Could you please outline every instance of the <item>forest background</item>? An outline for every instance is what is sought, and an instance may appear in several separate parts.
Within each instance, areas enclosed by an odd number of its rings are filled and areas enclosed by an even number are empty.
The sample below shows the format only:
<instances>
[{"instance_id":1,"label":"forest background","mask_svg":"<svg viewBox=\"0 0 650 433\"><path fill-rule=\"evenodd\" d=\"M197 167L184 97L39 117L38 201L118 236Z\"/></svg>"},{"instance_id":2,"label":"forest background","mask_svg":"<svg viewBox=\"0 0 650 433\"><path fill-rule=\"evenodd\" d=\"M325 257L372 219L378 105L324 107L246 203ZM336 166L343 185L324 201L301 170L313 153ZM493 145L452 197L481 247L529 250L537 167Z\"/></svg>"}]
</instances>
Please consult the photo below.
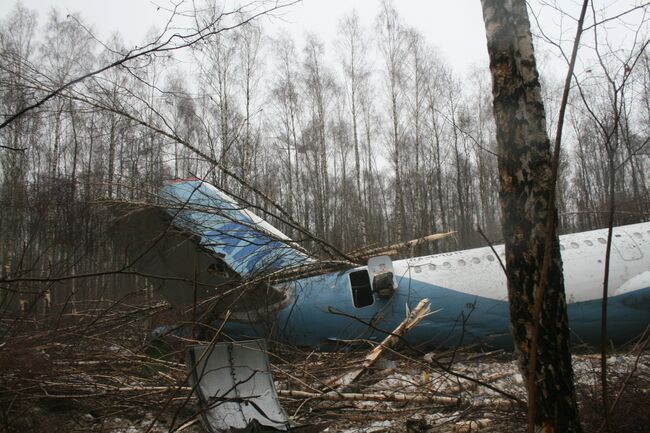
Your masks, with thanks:
<instances>
[{"instance_id":1,"label":"forest background","mask_svg":"<svg viewBox=\"0 0 650 433\"><path fill-rule=\"evenodd\" d=\"M407 252L423 254L485 245L479 229L494 243L501 239L491 86L486 64L458 73L422 34L404 22L391 2L377 3L373 24L365 26L353 10L340 18L336 40L324 41L312 33L299 41L272 22L252 19L270 5L256 1L231 12L209 3L199 9L169 9L167 27L150 32L149 45L130 47L116 34L106 41L98 40L82 16L54 10L36 12L17 3L2 19L0 27L0 111L3 121L71 80L137 53L135 58L74 84L0 129L0 253L3 285L0 296L2 311L47 311L54 305L66 310L85 300L116 299L134 291L152 299L155 285L130 270L125 255L110 237L112 214L105 204L118 201L156 202L159 189L165 180L197 176L254 205L269 221L310 248L314 246L270 214L269 199L278 204L311 232L345 251L422 237L431 233L455 230L456 238ZM564 233L606 226L609 170L615 170L616 225L645 221L650 213L650 55L648 51L647 3L632 4L624 16L607 9L593 8L581 54L586 52L576 74L566 122L558 186L559 229ZM550 137L563 82L551 75L542 77ZM535 39L561 59L564 40L551 38L540 26ZM562 17L561 33L572 34L571 19L552 3L539 4ZM213 33L209 38L198 32L193 40L191 24ZM172 44L148 51L170 39Z\"/></svg>"}]
</instances>

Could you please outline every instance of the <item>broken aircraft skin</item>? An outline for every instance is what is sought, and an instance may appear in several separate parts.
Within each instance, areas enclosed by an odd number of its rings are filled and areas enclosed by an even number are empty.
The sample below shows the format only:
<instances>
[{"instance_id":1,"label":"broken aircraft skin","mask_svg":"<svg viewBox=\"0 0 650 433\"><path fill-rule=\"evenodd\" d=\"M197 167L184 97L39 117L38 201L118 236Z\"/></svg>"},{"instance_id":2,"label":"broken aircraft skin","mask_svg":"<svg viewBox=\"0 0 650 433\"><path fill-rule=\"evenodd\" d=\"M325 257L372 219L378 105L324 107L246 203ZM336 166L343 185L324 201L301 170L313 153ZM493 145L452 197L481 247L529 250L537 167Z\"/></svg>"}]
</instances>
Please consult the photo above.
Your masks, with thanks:
<instances>
[{"instance_id":1,"label":"broken aircraft skin","mask_svg":"<svg viewBox=\"0 0 650 433\"><path fill-rule=\"evenodd\" d=\"M268 287L241 302L222 329L232 339L264 338L328 351L355 340L381 340L406 318L406 306L413 309L421 299L428 298L435 313L427 317L404 337L411 346L422 348L451 347L481 343L496 347L511 348L505 275L491 248L487 247L392 261L387 257L374 257L364 266L294 280ZM312 257L271 225L239 205L231 197L206 182L192 179L169 182L161 192L164 222L151 223L151 215L140 226L139 235L159 239L161 234L151 232L153 226L176 228L184 234L152 251L140 262L147 273L199 278L203 284L213 282L215 286L233 276L247 279L315 262ZM616 344L623 344L640 335L650 323L650 222L614 228L609 286L608 337ZM599 344L601 300L607 229L560 236L569 320L575 343ZM163 294L174 304L187 306L193 302L192 284L157 280ZM493 247L501 257L504 253L503 244ZM138 242L137 237L130 237L131 242Z\"/></svg>"}]
</instances>

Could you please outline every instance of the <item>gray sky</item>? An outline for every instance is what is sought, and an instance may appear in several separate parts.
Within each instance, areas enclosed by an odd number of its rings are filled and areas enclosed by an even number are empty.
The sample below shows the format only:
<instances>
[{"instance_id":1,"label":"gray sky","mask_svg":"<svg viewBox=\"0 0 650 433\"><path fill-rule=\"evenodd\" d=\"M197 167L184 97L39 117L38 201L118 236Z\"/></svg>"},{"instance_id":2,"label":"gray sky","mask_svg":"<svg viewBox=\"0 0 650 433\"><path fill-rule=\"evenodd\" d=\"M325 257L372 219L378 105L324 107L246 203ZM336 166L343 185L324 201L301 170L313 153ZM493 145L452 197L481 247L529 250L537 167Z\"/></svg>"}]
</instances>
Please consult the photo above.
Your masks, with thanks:
<instances>
[{"instance_id":1,"label":"gray sky","mask_svg":"<svg viewBox=\"0 0 650 433\"><path fill-rule=\"evenodd\" d=\"M403 22L421 32L428 43L436 47L442 58L459 74L465 74L474 64L485 68L488 62L480 0L394 0L394 4ZM50 9L55 6L62 14L75 11L80 12L86 23L90 24L98 37L107 41L112 33L118 32L127 45L140 45L147 40L147 34L154 28L161 28L170 14L163 9L171 4L171 0L22 0L24 5L39 12L39 22L43 25ZM281 28L286 29L299 44L307 31L315 33L323 40L331 54L339 19L354 8L360 16L363 24L367 29L372 27L380 6L380 0L304 0L284 11L281 17L263 19L268 34L272 35ZM570 52L572 40L575 34L574 19L560 14L551 7L541 7L538 1L531 0L532 8L545 32L556 41L560 40L566 52ZM633 23L640 21L639 12L617 20L609 21L601 29L612 49L629 45L634 39ZM536 52L539 66L544 74L564 78L566 64L555 48L547 44L537 44ZM595 0L598 16L615 16L621 12L648 0ZM593 45L593 35L589 32L582 37L585 44L581 50L576 72L588 71L595 62L595 56L589 49L589 45ZM578 16L581 0L557 0L563 9L574 17ZM15 0L0 0L0 17L4 17L15 4ZM224 0L231 4L253 2L257 0ZM186 9L192 5L192 0L186 0ZM643 34L647 35L650 31L646 25ZM537 20L531 17L534 29ZM198 4L202 4L202 0L193 0ZM589 14L587 21L593 20Z\"/></svg>"},{"instance_id":2,"label":"gray sky","mask_svg":"<svg viewBox=\"0 0 650 433\"><path fill-rule=\"evenodd\" d=\"M454 0L450 1L440 0L397 0L394 4L404 23L418 30L424 35L427 42L437 47L442 56L458 71L464 70L474 64L487 64L488 59L481 8L479 0ZM323 35L325 40L331 41L335 38L338 20L354 8L362 18L364 25L372 27L380 5L380 0L304 0L302 4L295 6L287 18L291 22L291 31L303 32L307 29Z\"/></svg>"},{"instance_id":3,"label":"gray sky","mask_svg":"<svg viewBox=\"0 0 650 433\"><path fill-rule=\"evenodd\" d=\"M479 0L395 0L395 6L404 23L419 30L425 37L427 42L437 47L441 55L457 72L463 72L475 64L487 65L487 55L481 9ZM168 6L168 0L158 0L154 2L146 0L22 0L24 5L39 12L39 22L43 24L50 9L55 6L62 14L78 11L102 40L106 40L113 32L119 32L128 45L142 44L152 26L162 26L169 14L163 10L158 10L157 5ZM356 8L365 27L371 27L379 10L380 0L304 0L288 9L279 19L265 20L266 29L272 34L276 28L284 27L297 41L308 31L317 33L330 49L336 35L338 20L345 14ZM0 16L5 16L15 3L15 0L3 0L0 4Z\"/></svg>"}]
</instances>

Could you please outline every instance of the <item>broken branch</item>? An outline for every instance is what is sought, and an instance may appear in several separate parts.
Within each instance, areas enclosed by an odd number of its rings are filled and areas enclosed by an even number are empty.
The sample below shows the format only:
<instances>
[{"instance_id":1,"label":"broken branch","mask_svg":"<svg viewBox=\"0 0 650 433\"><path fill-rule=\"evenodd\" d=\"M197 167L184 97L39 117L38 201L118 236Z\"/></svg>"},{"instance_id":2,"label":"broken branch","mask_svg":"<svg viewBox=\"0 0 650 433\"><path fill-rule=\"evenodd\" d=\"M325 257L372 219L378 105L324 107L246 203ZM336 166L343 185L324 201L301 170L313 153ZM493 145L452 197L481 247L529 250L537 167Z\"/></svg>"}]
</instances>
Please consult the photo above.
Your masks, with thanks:
<instances>
[{"instance_id":1,"label":"broken branch","mask_svg":"<svg viewBox=\"0 0 650 433\"><path fill-rule=\"evenodd\" d=\"M356 380L369 368L376 362L386 349L391 347L404 335L411 329L417 325L422 319L431 314L429 300L427 299L422 299L413 311L407 313L406 317L394 331L390 334L376 347L367 355L360 367L355 369L336 379L328 384L331 388L340 389L349 385Z\"/></svg>"}]
</instances>

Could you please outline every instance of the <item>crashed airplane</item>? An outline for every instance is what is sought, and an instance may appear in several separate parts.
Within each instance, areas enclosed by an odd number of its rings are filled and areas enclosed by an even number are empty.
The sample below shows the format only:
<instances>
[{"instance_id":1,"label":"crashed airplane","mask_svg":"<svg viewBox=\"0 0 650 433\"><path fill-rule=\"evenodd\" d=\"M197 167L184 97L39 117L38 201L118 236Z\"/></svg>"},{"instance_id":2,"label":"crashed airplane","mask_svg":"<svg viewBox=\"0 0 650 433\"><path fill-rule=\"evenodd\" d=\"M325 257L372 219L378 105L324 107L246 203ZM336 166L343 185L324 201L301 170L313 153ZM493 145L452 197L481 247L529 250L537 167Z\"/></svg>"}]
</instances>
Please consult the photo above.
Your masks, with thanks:
<instances>
[{"instance_id":1,"label":"crashed airplane","mask_svg":"<svg viewBox=\"0 0 650 433\"><path fill-rule=\"evenodd\" d=\"M479 343L497 347L512 348L509 330L506 278L499 259L505 254L503 245L391 261L387 255L370 256L365 267L349 261L319 261L292 240L219 189L198 179L169 182L161 191L159 205L125 205L119 208L114 231L127 259L139 273L149 276L169 302L185 314L194 331L200 322L199 337L212 343L187 349L188 380L200 402L200 418L207 432L269 432L273 431L316 432L323 426L295 426L281 407L270 371L265 339L324 350L348 347L355 342L382 341L374 350L384 347L384 338L393 338L392 330L401 328L428 301L435 312L418 316L419 321L402 337L409 345L420 348L452 347ZM615 344L624 344L641 334L650 323L650 222L614 228L609 281L608 336ZM607 238L606 229L560 236L570 327L574 341L595 344L600 340L601 288ZM223 341L217 343L205 330L218 330Z\"/></svg>"},{"instance_id":2,"label":"crashed airplane","mask_svg":"<svg viewBox=\"0 0 650 433\"><path fill-rule=\"evenodd\" d=\"M426 297L436 313L429 315L404 337L410 345L429 348L484 343L494 347L512 347L509 331L506 278L496 255L504 257L503 245L416 257L392 262L388 256L370 257L366 266L342 265L323 269L317 260L278 230L215 187L201 180L171 181L161 190L159 207L135 208L119 217L116 233L130 252L130 257L137 257L135 269L154 277L159 290L172 304L220 327L219 321L227 310L231 312L223 333L235 340L258 337L326 350L354 341L380 341L405 319L407 305L411 309ZM639 335L650 323L650 222L614 228L609 285L608 336L615 344L622 344ZM595 344L600 340L600 310L607 230L595 230L560 236L570 326L574 341Z\"/></svg>"}]
</instances>

